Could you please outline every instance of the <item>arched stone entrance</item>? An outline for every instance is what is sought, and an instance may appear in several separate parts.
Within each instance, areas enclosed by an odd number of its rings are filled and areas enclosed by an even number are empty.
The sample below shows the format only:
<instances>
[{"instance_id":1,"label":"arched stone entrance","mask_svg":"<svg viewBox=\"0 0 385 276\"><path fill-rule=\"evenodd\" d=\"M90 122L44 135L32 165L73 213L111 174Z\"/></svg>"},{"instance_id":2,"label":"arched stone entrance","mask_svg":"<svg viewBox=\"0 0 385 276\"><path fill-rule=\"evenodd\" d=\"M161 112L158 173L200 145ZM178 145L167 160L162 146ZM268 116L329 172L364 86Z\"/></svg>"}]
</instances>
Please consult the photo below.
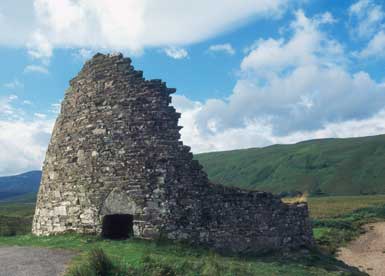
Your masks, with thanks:
<instances>
[{"instance_id":1,"label":"arched stone entrance","mask_svg":"<svg viewBox=\"0 0 385 276\"><path fill-rule=\"evenodd\" d=\"M135 236L134 226L135 224L135 215L137 210L135 202L127 196L127 194L119 190L112 190L105 200L100 213L102 225L101 234L103 237L113 239L123 239Z\"/></svg>"}]
</instances>

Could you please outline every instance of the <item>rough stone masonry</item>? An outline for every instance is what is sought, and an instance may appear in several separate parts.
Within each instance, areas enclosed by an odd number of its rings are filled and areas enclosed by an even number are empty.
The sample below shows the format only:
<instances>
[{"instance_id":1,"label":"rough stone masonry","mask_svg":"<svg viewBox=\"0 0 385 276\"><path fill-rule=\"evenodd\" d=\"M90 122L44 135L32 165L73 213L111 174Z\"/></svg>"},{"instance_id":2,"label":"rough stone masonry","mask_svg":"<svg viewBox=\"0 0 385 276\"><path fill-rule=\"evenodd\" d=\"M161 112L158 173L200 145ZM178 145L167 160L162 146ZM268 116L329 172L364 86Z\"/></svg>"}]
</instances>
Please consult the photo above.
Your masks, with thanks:
<instances>
[{"instance_id":1,"label":"rough stone masonry","mask_svg":"<svg viewBox=\"0 0 385 276\"><path fill-rule=\"evenodd\" d=\"M38 196L32 231L37 235L47 235L68 232L95 234L127 232L138 238L149 239L165 238L197 244L228 252L258 252L266 250L296 248L313 244L312 231L306 204L286 204L270 193L244 190L211 184L201 166L194 158L189 148L180 141L178 121L180 116L171 105L170 94L176 92L160 80L145 80L141 72L134 69L129 58L124 58L121 54L111 55L96 54L90 61L86 62L78 76L71 80L55 125L44 163L42 180Z\"/></svg>"}]
</instances>

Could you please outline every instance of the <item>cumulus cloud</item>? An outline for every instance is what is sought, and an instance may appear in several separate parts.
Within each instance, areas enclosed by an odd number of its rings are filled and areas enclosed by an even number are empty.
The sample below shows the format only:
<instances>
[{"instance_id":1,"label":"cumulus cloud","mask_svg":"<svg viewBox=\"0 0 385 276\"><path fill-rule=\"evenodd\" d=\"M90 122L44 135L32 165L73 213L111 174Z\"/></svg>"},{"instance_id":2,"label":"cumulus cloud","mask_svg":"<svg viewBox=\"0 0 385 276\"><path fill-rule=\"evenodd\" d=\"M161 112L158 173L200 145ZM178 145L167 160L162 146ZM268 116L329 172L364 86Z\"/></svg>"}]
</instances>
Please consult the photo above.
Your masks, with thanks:
<instances>
[{"instance_id":1,"label":"cumulus cloud","mask_svg":"<svg viewBox=\"0 0 385 276\"><path fill-rule=\"evenodd\" d=\"M201 115L201 128L207 131L211 129L203 124L208 120L207 116L214 120L217 129L241 126L257 118L269 121L272 125L274 133L284 135L294 130L310 130L320 128L323 124L347 119L368 117L381 109L384 102L384 98L381 87L372 80L366 73L362 72L352 75L344 69L344 56L342 46L319 29L319 22L306 17L303 12L296 12L296 20L290 25L294 32L290 40L274 39L260 40L254 49L242 60L241 67L244 76L239 79L231 95L226 101L220 100L210 100L206 102L207 115ZM368 87L373 92L369 95L364 87Z\"/></svg>"},{"instance_id":2,"label":"cumulus cloud","mask_svg":"<svg viewBox=\"0 0 385 276\"><path fill-rule=\"evenodd\" d=\"M196 152L262 146L274 143L289 143L312 138L341 137L376 134L384 132L385 87L371 78L365 71L352 73L345 68L349 58L344 54L343 46L320 29L320 25L334 23L330 20L319 20L330 16L318 15L310 19L301 11L297 11L295 20L290 24L290 36L286 39L282 38L259 40L253 45L242 61L240 67L240 76L230 96L225 99L210 99L204 102L189 102L187 98L174 97L174 105L182 112L181 125L185 125L182 131L182 137Z\"/></svg>"},{"instance_id":3,"label":"cumulus cloud","mask_svg":"<svg viewBox=\"0 0 385 276\"><path fill-rule=\"evenodd\" d=\"M335 18L328 12L309 18L302 11L298 11L286 34L279 38L260 39L249 47L240 65L238 80L231 94L226 99L209 99L203 102L193 101L184 96L178 95L173 96L173 103L181 114L182 138L196 152L263 146L275 143L290 143L313 138L340 137L371 135L385 132L385 86L375 81L365 72L351 72L346 69L349 59L340 43L322 30L321 25L336 23ZM79 57L86 56L97 48L126 49L136 52L147 46L156 46L170 50L174 58L188 56L187 51L182 48L164 48L168 45L185 45L203 40L228 29L254 15L279 15L287 1L272 0L248 1L193 1L188 6L180 1L157 2L115 0L116 5L111 5L110 1L68 0L51 1L47 0L34 0L36 19L28 26L20 26L22 38L6 33L12 28L2 22L11 22L3 8L4 4L0 3L0 30L5 31L0 34L1 45L16 44L28 45L29 53L34 59L42 60L42 65L30 65L25 68L25 72L49 73L46 66L56 47L73 47L86 50L78 52ZM53 122L48 115L58 112L59 105L55 104L47 114L37 114L28 122L12 104L17 100L13 95L0 100L0 145L7 150L0 160L0 174L37 168L41 165ZM351 8L350 16L358 21L355 27L369 30L374 40L380 16L372 15L372 25L360 28L359 13L366 13L373 1L360 1L362 6ZM216 45L212 50L231 53L232 46ZM380 49L382 39L378 39L371 49Z\"/></svg>"},{"instance_id":4,"label":"cumulus cloud","mask_svg":"<svg viewBox=\"0 0 385 276\"><path fill-rule=\"evenodd\" d=\"M212 45L209 47L209 51L214 52L222 52L230 55L234 55L235 54L235 50L230 43L226 43L224 44L220 44Z\"/></svg>"},{"instance_id":5,"label":"cumulus cloud","mask_svg":"<svg viewBox=\"0 0 385 276\"><path fill-rule=\"evenodd\" d=\"M172 47L167 47L169 48L165 48L164 51L166 55L174 59L183 59L187 57L188 57L188 52L184 48Z\"/></svg>"},{"instance_id":6,"label":"cumulus cloud","mask_svg":"<svg viewBox=\"0 0 385 276\"><path fill-rule=\"evenodd\" d=\"M353 37L357 37L366 41L367 41L367 45L362 50L354 52L353 55L358 58L384 58L385 56L383 49L385 45L385 14L384 7L371 0L360 0L350 6L349 11L351 27L351 32Z\"/></svg>"},{"instance_id":7,"label":"cumulus cloud","mask_svg":"<svg viewBox=\"0 0 385 276\"><path fill-rule=\"evenodd\" d=\"M40 31L36 31L38 32L33 33L27 45L28 49L28 54L32 57L36 59L40 59L46 64L47 64L52 55L53 50L50 42Z\"/></svg>"},{"instance_id":8,"label":"cumulus cloud","mask_svg":"<svg viewBox=\"0 0 385 276\"><path fill-rule=\"evenodd\" d=\"M368 43L368 45L361 51L357 54L358 57L363 58L367 58L371 57L378 58L384 58L385 56L384 47L385 49L385 32L383 31L379 31Z\"/></svg>"},{"instance_id":9,"label":"cumulus cloud","mask_svg":"<svg viewBox=\"0 0 385 276\"><path fill-rule=\"evenodd\" d=\"M250 52L243 60L241 64L241 69L246 72L249 71L254 72L260 75L267 74L272 74L283 73L292 68L298 66L303 66L316 64L319 66L327 66L338 62L343 63L343 48L338 42L317 29L320 24L330 23L316 19L310 19L306 17L303 11L300 10L296 12L296 20L291 23L291 27L295 34L287 42L283 39L261 39L254 43L252 48L249 47Z\"/></svg>"},{"instance_id":10,"label":"cumulus cloud","mask_svg":"<svg viewBox=\"0 0 385 276\"><path fill-rule=\"evenodd\" d=\"M54 48L75 48L128 50L133 53L139 52L145 47L163 47L167 45L185 45L201 41L243 23L248 18L255 16L266 17L278 16L286 9L288 0L247 0L235 2L231 0L220 0L208 1L202 0L190 1L187 5L185 1L173 0L162 1L148 0L141 1L131 0L116 0L112 3L108 0L91 1L87 0L60 0L56 1L46 0L21 0L19 1L1 1L0 6L0 44L7 45L27 46L29 54L35 58L47 59L51 56Z\"/></svg>"},{"instance_id":11,"label":"cumulus cloud","mask_svg":"<svg viewBox=\"0 0 385 276\"><path fill-rule=\"evenodd\" d=\"M371 0L360 0L349 7L349 12L351 23L351 31L354 37L362 38L366 40L367 44L361 51L357 51L353 53L354 56L360 58L384 58L385 55L383 50L385 46L385 12L383 6L380 5Z\"/></svg>"},{"instance_id":12,"label":"cumulus cloud","mask_svg":"<svg viewBox=\"0 0 385 276\"><path fill-rule=\"evenodd\" d=\"M349 11L350 20L351 26L351 32L354 37L363 38L369 38L381 28L384 26L383 20L385 19L385 14L381 5L376 4L373 0L360 0L350 6Z\"/></svg>"},{"instance_id":13,"label":"cumulus cloud","mask_svg":"<svg viewBox=\"0 0 385 276\"><path fill-rule=\"evenodd\" d=\"M7 175L19 173L29 170L40 169L43 161L46 149L50 136L53 124L53 121L43 120L39 119L34 121L16 120L9 121L7 120L0 120L0 146L2 150L2 154L0 156L0 175Z\"/></svg>"},{"instance_id":14,"label":"cumulus cloud","mask_svg":"<svg viewBox=\"0 0 385 276\"><path fill-rule=\"evenodd\" d=\"M39 113L35 113L35 118L26 115L25 112L16 107L19 100L17 96L13 95L0 97L0 146L2 153L0 156L0 175L6 175L20 173L29 170L40 169L42 164L50 136L54 121Z\"/></svg>"},{"instance_id":15,"label":"cumulus cloud","mask_svg":"<svg viewBox=\"0 0 385 276\"><path fill-rule=\"evenodd\" d=\"M318 139L334 137L336 138L357 137L367 136L381 134L385 133L385 110L383 109L369 118L360 120L354 119L338 122L325 124L320 129L301 131L294 131L286 135L276 135L271 124L267 121L261 120L257 120L249 122L243 126L233 128L229 128L219 131L208 133L201 133L198 127L198 123L196 119L202 110L203 104L199 102L195 102L191 101L188 108L179 107L179 102L174 95L173 101L178 111L183 113L179 124L185 127L181 131L183 142L192 147L192 150L196 153L214 151L218 151L256 147L262 147L274 144L289 144L311 139Z\"/></svg>"},{"instance_id":16,"label":"cumulus cloud","mask_svg":"<svg viewBox=\"0 0 385 276\"><path fill-rule=\"evenodd\" d=\"M34 13L33 1L29 0L24 0L12 1L4 0L0 2L0 45L13 46L24 46L26 45L30 35L37 26L36 19Z\"/></svg>"}]
</instances>

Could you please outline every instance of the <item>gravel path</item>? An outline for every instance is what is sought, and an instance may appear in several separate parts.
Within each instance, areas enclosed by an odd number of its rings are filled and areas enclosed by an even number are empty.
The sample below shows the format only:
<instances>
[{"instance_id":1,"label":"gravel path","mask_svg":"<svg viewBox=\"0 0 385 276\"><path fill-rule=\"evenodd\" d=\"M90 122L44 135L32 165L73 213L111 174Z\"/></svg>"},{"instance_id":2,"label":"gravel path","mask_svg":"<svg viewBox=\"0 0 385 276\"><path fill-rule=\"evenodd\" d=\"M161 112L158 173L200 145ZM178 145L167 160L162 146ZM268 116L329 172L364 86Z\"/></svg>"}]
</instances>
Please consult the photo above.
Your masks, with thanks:
<instances>
[{"instance_id":1,"label":"gravel path","mask_svg":"<svg viewBox=\"0 0 385 276\"><path fill-rule=\"evenodd\" d=\"M361 270L367 273L372 276L385 276L385 221L380 223L375 223L366 225L365 228L367 232L359 237L358 239L348 244L347 247L341 248L338 255L338 258L346 263L346 264L358 267Z\"/></svg>"},{"instance_id":2,"label":"gravel path","mask_svg":"<svg viewBox=\"0 0 385 276\"><path fill-rule=\"evenodd\" d=\"M12 247L0 247L0 276L57 276L63 274L67 265L75 253L67 250L47 249L43 248L21 247L14 246Z\"/></svg>"}]
</instances>

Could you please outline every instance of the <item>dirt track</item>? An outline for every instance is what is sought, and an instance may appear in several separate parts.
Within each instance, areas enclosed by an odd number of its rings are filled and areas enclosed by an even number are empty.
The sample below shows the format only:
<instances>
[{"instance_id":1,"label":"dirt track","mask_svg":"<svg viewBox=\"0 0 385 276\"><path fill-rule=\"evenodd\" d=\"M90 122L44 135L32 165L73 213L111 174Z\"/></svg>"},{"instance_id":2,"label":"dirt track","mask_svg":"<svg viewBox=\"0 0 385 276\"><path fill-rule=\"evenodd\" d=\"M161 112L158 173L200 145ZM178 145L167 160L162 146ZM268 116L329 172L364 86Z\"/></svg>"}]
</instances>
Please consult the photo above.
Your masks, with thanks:
<instances>
[{"instance_id":1,"label":"dirt track","mask_svg":"<svg viewBox=\"0 0 385 276\"><path fill-rule=\"evenodd\" d=\"M0 247L0 276L57 276L63 274L68 263L75 254L76 253L66 250L47 249L41 248L21 247L12 246L14 247Z\"/></svg>"},{"instance_id":2,"label":"dirt track","mask_svg":"<svg viewBox=\"0 0 385 276\"><path fill-rule=\"evenodd\" d=\"M380 223L375 223L366 225L365 228L367 232L359 237L358 239L348 244L347 247L341 248L339 253L338 258L343 261L347 264L358 267L360 270L365 272L372 276L385 276L385 221Z\"/></svg>"}]
</instances>

